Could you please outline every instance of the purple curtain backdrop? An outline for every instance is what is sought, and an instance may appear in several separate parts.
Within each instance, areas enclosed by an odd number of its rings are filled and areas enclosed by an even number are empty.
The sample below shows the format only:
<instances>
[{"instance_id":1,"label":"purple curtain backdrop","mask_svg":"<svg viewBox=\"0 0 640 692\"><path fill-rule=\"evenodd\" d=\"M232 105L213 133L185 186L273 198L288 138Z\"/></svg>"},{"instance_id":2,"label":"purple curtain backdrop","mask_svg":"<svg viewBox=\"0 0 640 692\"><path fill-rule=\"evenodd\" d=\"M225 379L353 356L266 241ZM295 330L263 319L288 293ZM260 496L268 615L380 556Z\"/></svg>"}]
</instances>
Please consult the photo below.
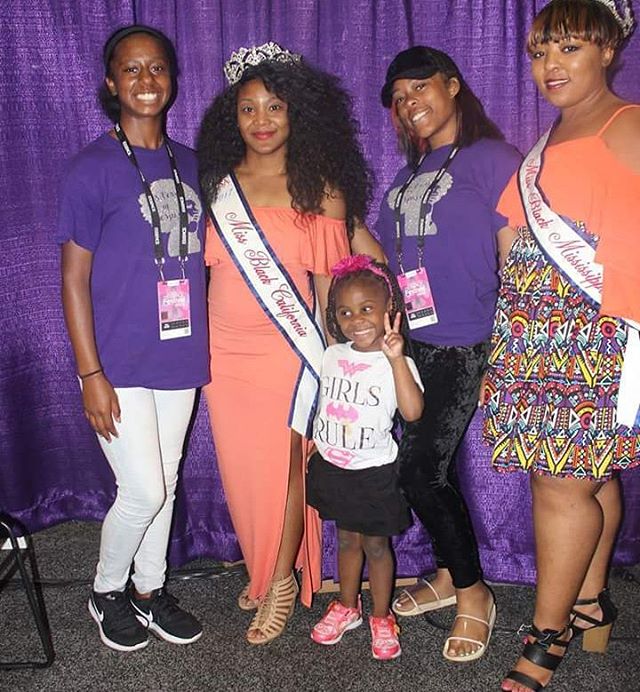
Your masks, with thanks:
<instances>
[{"instance_id":1,"label":"purple curtain backdrop","mask_svg":"<svg viewBox=\"0 0 640 692\"><path fill-rule=\"evenodd\" d=\"M247 0L3 0L0 12L0 166L2 183L0 285L0 506L35 530L69 519L101 519L114 494L113 478L83 415L60 305L59 252L52 239L56 218L58 180L64 161L108 127L94 97L102 75L100 52L105 38L118 26L136 21L159 27L175 41L181 68L180 91L169 120L169 131L175 138L192 146L204 108L222 85L222 62L235 47L276 40L340 76L353 95L366 151L378 178L373 217L383 189L401 164L392 131L378 97L387 64L399 50L416 43L430 44L450 52L489 112L512 142L524 150L550 121L551 112L538 98L529 76L524 44L527 27L544 0ZM499 476L490 470L476 419L459 454L461 475L472 512L487 578L499 581L531 584L534 578L529 492L524 475ZM171 548L172 565L200 556L231 560L240 557L218 477L204 402L200 401L190 436L179 489ZM623 477L627 511L616 554L618 564L640 563L640 472ZM433 564L427 537L416 525L397 542L400 575L417 575ZM614 83L619 95L640 101L640 35L638 31L624 52ZM324 571L327 578L335 575L333 527L326 526Z\"/></svg>"}]
</instances>

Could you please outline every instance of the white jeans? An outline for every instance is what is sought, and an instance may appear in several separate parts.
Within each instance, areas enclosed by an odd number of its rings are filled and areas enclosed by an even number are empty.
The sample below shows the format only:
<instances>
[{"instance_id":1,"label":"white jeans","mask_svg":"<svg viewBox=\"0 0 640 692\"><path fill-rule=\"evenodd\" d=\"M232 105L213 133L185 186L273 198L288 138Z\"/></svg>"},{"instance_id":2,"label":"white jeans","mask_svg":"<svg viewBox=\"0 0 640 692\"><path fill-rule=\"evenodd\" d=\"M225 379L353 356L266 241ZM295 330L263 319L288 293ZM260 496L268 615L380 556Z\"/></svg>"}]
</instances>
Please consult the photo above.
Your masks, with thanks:
<instances>
[{"instance_id":1,"label":"white jeans","mask_svg":"<svg viewBox=\"0 0 640 692\"><path fill-rule=\"evenodd\" d=\"M107 442L98 435L101 447L114 473L117 486L116 500L106 515L102 526L100 552L94 587L96 592L122 591L127 583L132 562L134 566L133 582L138 593L147 593L162 586L165 580L166 558L177 477L186 431L193 408L195 389L166 391L141 388L115 388L121 410L121 423L115 423L119 437Z\"/></svg>"}]
</instances>

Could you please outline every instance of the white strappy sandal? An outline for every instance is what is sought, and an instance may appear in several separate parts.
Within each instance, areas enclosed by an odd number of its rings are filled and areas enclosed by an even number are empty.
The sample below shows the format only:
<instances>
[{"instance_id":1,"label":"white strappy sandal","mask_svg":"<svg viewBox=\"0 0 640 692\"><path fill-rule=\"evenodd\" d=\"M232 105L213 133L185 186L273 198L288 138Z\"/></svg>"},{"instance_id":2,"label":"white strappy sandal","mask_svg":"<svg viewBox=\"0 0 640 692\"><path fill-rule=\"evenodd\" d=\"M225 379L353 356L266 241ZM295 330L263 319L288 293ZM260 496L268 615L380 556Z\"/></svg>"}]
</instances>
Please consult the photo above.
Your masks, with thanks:
<instances>
[{"instance_id":1,"label":"white strappy sandal","mask_svg":"<svg viewBox=\"0 0 640 692\"><path fill-rule=\"evenodd\" d=\"M455 594L446 598L442 599L431 583L431 582L425 579L421 579L418 583L407 589L403 589L398 597L392 603L392 609L395 614L399 616L406 617L419 615L423 613L438 610L456 604L457 599ZM413 594L417 590L422 589L425 584L430 589L435 597L435 600L421 604L416 601ZM408 609L401 609L401 598L406 598L405 604L409 601L413 606Z\"/></svg>"},{"instance_id":2,"label":"white strappy sandal","mask_svg":"<svg viewBox=\"0 0 640 692\"><path fill-rule=\"evenodd\" d=\"M486 626L488 631L487 636L485 641L461 636L449 636L445 641L443 649L443 655L445 659L455 662L469 662L481 658L485 653L491 637L495 623L497 610L495 601L494 599L489 615L488 620L469 615L463 614L456 615L456 619L464 619L478 622ZM468 654L456 655L450 654L448 650L451 642L468 642L479 646L476 650Z\"/></svg>"}]
</instances>

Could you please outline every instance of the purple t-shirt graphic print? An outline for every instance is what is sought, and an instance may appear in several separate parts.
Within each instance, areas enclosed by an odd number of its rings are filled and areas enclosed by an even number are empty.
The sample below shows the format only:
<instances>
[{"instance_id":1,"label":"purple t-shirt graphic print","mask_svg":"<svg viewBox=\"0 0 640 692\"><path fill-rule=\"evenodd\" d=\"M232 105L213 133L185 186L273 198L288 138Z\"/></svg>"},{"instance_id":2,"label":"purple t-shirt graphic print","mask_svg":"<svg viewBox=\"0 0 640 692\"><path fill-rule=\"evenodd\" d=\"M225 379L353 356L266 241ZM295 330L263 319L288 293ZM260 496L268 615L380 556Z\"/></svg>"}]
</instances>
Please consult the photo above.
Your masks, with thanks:
<instances>
[{"instance_id":1,"label":"purple t-shirt graphic print","mask_svg":"<svg viewBox=\"0 0 640 692\"><path fill-rule=\"evenodd\" d=\"M446 346L468 346L487 340L491 333L499 284L497 265L497 231L508 224L506 219L496 211L497 203L504 188L519 164L521 157L515 148L503 141L482 139L467 147L461 148L432 192L426 210L424 249L424 262L438 318L438 323L412 330L411 336L423 342ZM400 207L404 271L417 269L417 248L421 201L425 192L451 151L451 145L433 150L422 163L416 176L404 193ZM390 189L385 193L375 228L394 272L399 273L395 244L396 233L394 207L400 190L411 174L409 167L404 167L397 175Z\"/></svg>"},{"instance_id":2,"label":"purple t-shirt graphic print","mask_svg":"<svg viewBox=\"0 0 640 692\"><path fill-rule=\"evenodd\" d=\"M96 342L101 363L110 382L117 387L144 387L158 389L184 389L200 386L209 381L204 262L204 212L199 192L196 157L193 151L173 141L171 145L183 181L189 222L188 259L185 263L185 273L188 280L191 315L191 336L160 341L157 285L160 278L154 259L151 217L138 173L125 155L119 142L108 134L104 134L81 151L70 163L62 184L60 214L56 239L60 244L70 240L93 253L91 288ZM156 150L133 147L139 165L148 181L159 211L165 259L163 270L166 280L181 278L179 255L179 215L177 198L167 151L163 146Z\"/></svg>"}]
</instances>

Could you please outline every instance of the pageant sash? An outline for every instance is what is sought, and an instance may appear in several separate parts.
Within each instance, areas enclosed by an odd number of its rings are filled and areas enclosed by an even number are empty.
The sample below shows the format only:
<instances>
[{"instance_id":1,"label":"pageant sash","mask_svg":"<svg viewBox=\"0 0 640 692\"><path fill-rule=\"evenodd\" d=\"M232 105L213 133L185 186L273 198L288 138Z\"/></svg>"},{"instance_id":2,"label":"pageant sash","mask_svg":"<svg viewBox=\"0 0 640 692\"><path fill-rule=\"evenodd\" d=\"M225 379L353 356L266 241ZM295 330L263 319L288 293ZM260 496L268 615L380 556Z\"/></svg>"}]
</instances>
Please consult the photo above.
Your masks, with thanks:
<instances>
[{"instance_id":1,"label":"pageant sash","mask_svg":"<svg viewBox=\"0 0 640 692\"><path fill-rule=\"evenodd\" d=\"M599 306L602 300L603 266L595 262L595 249L577 231L570 223L552 210L539 186L539 179L542 168L543 154L551 133L551 128L542 136L525 157L518 173L519 191L528 226L543 252L553 266L592 302ZM640 339L638 323L623 318L628 327L628 334L618 395L617 423L632 427L636 421L640 404Z\"/></svg>"},{"instance_id":2,"label":"pageant sash","mask_svg":"<svg viewBox=\"0 0 640 692\"><path fill-rule=\"evenodd\" d=\"M280 331L301 362L301 366L292 400L288 423L290 427L306 437L310 437L318 399L320 371L325 342L313 312L309 309L288 273L277 257L260 228L243 196L235 177L231 174L220 183L215 202L209 207L217 232L253 295L265 313Z\"/></svg>"}]
</instances>

